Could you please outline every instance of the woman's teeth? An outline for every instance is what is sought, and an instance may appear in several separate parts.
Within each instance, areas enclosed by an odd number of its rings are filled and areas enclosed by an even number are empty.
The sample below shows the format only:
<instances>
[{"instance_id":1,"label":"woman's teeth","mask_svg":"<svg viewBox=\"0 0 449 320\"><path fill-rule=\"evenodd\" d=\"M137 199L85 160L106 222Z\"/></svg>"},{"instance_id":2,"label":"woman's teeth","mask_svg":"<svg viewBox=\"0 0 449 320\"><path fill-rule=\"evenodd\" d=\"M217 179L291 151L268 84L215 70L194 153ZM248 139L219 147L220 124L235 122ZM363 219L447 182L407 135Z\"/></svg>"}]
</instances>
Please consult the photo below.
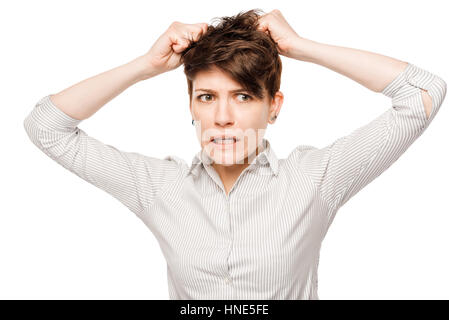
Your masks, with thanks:
<instances>
[{"instance_id":1,"label":"woman's teeth","mask_svg":"<svg viewBox=\"0 0 449 320\"><path fill-rule=\"evenodd\" d=\"M214 143L219 144L231 144L235 142L235 139L233 138L227 138L223 139L219 138L217 138L213 140Z\"/></svg>"}]
</instances>

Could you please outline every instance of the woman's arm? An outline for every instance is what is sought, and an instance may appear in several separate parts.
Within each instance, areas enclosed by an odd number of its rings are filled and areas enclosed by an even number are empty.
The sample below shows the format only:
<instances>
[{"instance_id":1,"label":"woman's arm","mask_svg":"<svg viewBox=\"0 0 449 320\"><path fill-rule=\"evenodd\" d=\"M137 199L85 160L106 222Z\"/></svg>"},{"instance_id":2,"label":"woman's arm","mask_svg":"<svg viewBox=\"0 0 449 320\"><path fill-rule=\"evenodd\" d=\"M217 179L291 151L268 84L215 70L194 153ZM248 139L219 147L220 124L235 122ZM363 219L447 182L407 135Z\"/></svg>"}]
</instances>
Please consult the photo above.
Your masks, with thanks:
<instances>
[{"instance_id":1,"label":"woman's arm","mask_svg":"<svg viewBox=\"0 0 449 320\"><path fill-rule=\"evenodd\" d=\"M293 43L291 53L293 58L298 60L315 63L321 65L341 74L357 82L371 90L377 92L381 92L400 72L404 70L408 63L397 59L376 53L357 49L326 44L318 42L302 37L297 37Z\"/></svg>"},{"instance_id":2,"label":"woman's arm","mask_svg":"<svg viewBox=\"0 0 449 320\"><path fill-rule=\"evenodd\" d=\"M315 63L321 65L341 74L355 81L369 89L376 92L380 92L407 67L408 63L391 57L367 51L321 43L301 37L296 37L290 53L293 58L298 60ZM432 103L431 98L426 90L421 90L421 92L427 118L429 118Z\"/></svg>"},{"instance_id":3,"label":"woman's arm","mask_svg":"<svg viewBox=\"0 0 449 320\"><path fill-rule=\"evenodd\" d=\"M300 146L294 150L289 157L292 161L300 166L300 171L308 174L316 184L321 195L330 206L329 225L338 209L368 184L390 167L421 135L427 128L441 107L447 91L447 83L436 74L410 63L406 63L405 69L399 69L399 73L380 92L391 99L393 105L378 117L368 123L333 141L323 148L308 148L308 151ZM363 69L366 73L356 71L355 64L344 58L340 57L344 64L335 68L353 77L375 86L379 86L387 77L376 76L381 79L369 81L367 73L375 78L376 71L368 67ZM377 61L382 61L393 68L395 61L387 57L383 60L381 55L374 57L369 52L366 57L370 57ZM322 63L326 66L335 67L334 63L339 60L340 49L336 49L339 53L330 58L332 62ZM326 45L320 45L319 53L323 58ZM425 107L425 103L427 94L431 105L429 110ZM363 62L365 58L362 52L359 57ZM331 46L328 53L335 47Z\"/></svg>"},{"instance_id":4,"label":"woman's arm","mask_svg":"<svg viewBox=\"0 0 449 320\"><path fill-rule=\"evenodd\" d=\"M192 40L197 40L207 29L207 23L190 24L186 24L178 22L173 22L166 31L160 36L147 53L125 64L82 81L56 94L50 96L52 103L67 115L74 119L81 120L88 118L98 111L104 105L126 89L139 81L148 79L157 75L174 69L181 65L181 52L189 45Z\"/></svg>"},{"instance_id":5,"label":"woman's arm","mask_svg":"<svg viewBox=\"0 0 449 320\"><path fill-rule=\"evenodd\" d=\"M361 84L371 90L377 92L382 92L386 87L390 83L407 67L408 63L390 57L375 53L361 50L320 43L300 36L289 24L279 10L276 9L258 18L257 29L268 34L275 41L280 54L298 60L316 63L348 77ZM427 119L432 114L432 102L431 97L425 90L421 90L420 93Z\"/></svg>"},{"instance_id":6,"label":"woman's arm","mask_svg":"<svg viewBox=\"0 0 449 320\"><path fill-rule=\"evenodd\" d=\"M132 85L142 80L147 79L156 75L149 66L145 56L140 56L132 61L84 80L56 94L51 95L51 100L58 108L71 117L79 120L83 120L90 117L108 102Z\"/></svg>"},{"instance_id":7,"label":"woman's arm","mask_svg":"<svg viewBox=\"0 0 449 320\"><path fill-rule=\"evenodd\" d=\"M179 168L179 162L166 159L159 159L134 152L126 152L115 147L104 143L90 136L78 126L84 119L88 118L109 101L137 81L146 79L157 74L146 63L146 58L142 56L128 63L82 81L70 87L55 95L48 95L39 100L24 121L24 127L31 141L48 156L65 168L88 182L112 195L136 214L140 215L153 201L164 185L174 180Z\"/></svg>"},{"instance_id":8,"label":"woman's arm","mask_svg":"<svg viewBox=\"0 0 449 320\"><path fill-rule=\"evenodd\" d=\"M434 118L445 98L447 87L446 82L436 74L412 64L378 54L360 50L323 44L300 37L287 22L280 11L276 9L260 18L258 30L267 33L276 43L280 54L294 59L316 63L331 69L356 81L373 91L380 92L391 99L391 107L374 119L364 125L333 141L323 148L300 145L291 152L286 161L298 166L300 174L306 174L314 182L321 197L329 205L328 228L340 207L393 164L427 128Z\"/></svg>"},{"instance_id":9,"label":"woman's arm","mask_svg":"<svg viewBox=\"0 0 449 320\"><path fill-rule=\"evenodd\" d=\"M207 24L193 25L174 23L168 29L155 43L148 53L128 63L80 82L55 95L47 95L41 98L25 119L23 125L31 141L48 156L68 170L86 181L110 194L139 216L154 203L158 195L163 193L163 188L179 178L182 169L188 165L182 159L175 156L168 156L162 159L122 150L90 136L77 125L96 112L107 102L131 85L137 82L173 69L180 65L180 54L189 44L190 39L194 39L206 28Z\"/></svg>"}]
</instances>

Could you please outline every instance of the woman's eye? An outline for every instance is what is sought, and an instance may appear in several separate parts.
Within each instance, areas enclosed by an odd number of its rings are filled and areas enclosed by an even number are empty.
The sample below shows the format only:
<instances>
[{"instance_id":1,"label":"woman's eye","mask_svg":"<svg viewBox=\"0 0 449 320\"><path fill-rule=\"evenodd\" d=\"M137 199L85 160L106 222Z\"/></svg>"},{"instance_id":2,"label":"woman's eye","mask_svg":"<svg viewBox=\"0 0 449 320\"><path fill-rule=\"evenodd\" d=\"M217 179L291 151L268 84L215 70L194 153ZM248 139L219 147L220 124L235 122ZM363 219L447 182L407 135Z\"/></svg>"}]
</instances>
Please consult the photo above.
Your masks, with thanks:
<instances>
[{"instance_id":1,"label":"woman's eye","mask_svg":"<svg viewBox=\"0 0 449 320\"><path fill-rule=\"evenodd\" d=\"M200 99L204 96L207 96L211 97L211 95L209 94L203 94L197 97L199 99L197 100L203 101L205 100Z\"/></svg>"},{"instance_id":2,"label":"woman's eye","mask_svg":"<svg viewBox=\"0 0 449 320\"><path fill-rule=\"evenodd\" d=\"M246 94L237 94L239 95L247 97L243 100L245 101L247 101L251 100L251 96L250 96Z\"/></svg>"}]
</instances>

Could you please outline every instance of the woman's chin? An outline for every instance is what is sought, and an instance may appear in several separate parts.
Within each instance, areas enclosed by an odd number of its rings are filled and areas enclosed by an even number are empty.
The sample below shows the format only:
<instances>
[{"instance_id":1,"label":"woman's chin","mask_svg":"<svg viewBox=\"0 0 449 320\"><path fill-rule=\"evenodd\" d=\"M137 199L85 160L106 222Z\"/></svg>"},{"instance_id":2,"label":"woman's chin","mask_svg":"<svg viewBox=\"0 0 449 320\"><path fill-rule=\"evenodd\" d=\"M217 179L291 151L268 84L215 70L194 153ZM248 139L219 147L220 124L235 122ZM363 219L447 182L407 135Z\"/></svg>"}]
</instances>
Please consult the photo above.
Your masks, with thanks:
<instances>
[{"instance_id":1,"label":"woman's chin","mask_svg":"<svg viewBox=\"0 0 449 320\"><path fill-rule=\"evenodd\" d=\"M236 152L232 150L225 150L227 151L221 150L213 150L210 155L210 156L214 161L215 163L220 165L229 166L237 164L244 164L244 153L242 152L243 153Z\"/></svg>"},{"instance_id":2,"label":"woman's chin","mask_svg":"<svg viewBox=\"0 0 449 320\"><path fill-rule=\"evenodd\" d=\"M234 157L226 155L222 155L224 156L216 156L212 157L212 158L216 164L227 166L229 166L237 164L243 164L243 160L238 159L234 159Z\"/></svg>"},{"instance_id":3,"label":"woman's chin","mask_svg":"<svg viewBox=\"0 0 449 320\"><path fill-rule=\"evenodd\" d=\"M211 142L205 146L205 149L210 158L213 159L216 164L225 165L232 165L240 163L243 163L244 156L244 152L238 143L233 146L218 146Z\"/></svg>"}]
</instances>

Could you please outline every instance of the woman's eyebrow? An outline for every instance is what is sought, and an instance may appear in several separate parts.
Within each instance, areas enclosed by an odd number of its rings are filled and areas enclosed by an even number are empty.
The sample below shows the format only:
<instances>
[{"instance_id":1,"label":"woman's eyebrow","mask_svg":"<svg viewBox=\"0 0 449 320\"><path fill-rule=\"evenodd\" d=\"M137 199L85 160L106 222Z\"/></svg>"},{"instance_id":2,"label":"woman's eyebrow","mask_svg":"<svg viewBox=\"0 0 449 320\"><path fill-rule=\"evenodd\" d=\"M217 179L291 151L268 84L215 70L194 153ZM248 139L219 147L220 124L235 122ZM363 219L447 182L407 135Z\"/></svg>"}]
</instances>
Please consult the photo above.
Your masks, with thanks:
<instances>
[{"instance_id":1,"label":"woman's eyebrow","mask_svg":"<svg viewBox=\"0 0 449 320\"><path fill-rule=\"evenodd\" d=\"M216 94L217 92L211 89L199 88L200 89L196 89L195 92L198 91L203 91L212 93ZM237 88L239 89L237 89L227 91L231 93L245 91L248 91L242 88Z\"/></svg>"}]
</instances>

